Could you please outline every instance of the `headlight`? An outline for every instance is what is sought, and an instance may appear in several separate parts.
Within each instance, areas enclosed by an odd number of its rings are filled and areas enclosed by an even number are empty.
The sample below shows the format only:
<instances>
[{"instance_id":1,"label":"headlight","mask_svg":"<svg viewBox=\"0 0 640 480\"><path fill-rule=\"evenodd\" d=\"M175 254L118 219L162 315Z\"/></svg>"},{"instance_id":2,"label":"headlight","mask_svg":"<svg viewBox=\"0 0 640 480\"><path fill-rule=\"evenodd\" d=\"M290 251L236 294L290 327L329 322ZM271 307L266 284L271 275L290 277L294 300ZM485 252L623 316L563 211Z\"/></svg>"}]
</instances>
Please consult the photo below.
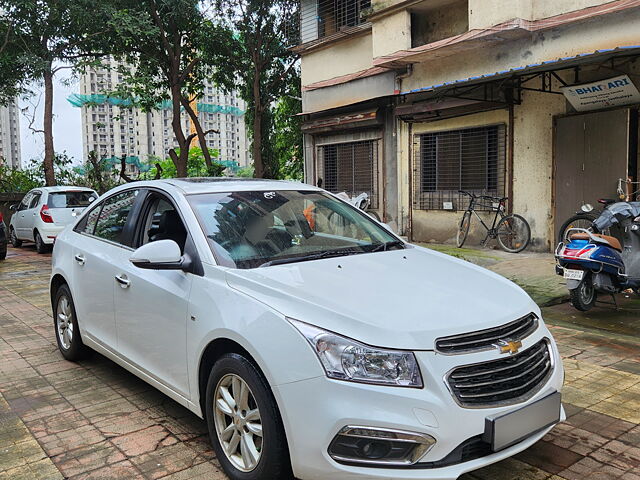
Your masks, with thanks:
<instances>
[{"instance_id":1,"label":"headlight","mask_svg":"<svg viewBox=\"0 0 640 480\"><path fill-rule=\"evenodd\" d=\"M341 380L393 386L414 387L422 387L423 383L415 355L411 352L380 349L363 344L356 341L299 321L288 319L291 324L306 338L313 348L325 370L328 377Z\"/></svg>"}]
</instances>

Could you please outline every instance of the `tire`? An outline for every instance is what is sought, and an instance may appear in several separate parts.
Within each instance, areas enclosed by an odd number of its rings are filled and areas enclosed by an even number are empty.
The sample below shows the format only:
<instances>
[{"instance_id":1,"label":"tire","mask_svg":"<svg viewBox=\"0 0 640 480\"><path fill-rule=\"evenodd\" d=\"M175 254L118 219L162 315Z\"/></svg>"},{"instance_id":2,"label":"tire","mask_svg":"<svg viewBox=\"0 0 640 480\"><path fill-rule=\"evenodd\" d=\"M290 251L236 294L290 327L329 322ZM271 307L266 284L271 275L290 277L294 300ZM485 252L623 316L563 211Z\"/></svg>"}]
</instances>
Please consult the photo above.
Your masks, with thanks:
<instances>
[{"instance_id":1,"label":"tire","mask_svg":"<svg viewBox=\"0 0 640 480\"><path fill-rule=\"evenodd\" d=\"M17 236L13 227L11 227L10 230L10 242L14 248L20 248L22 245L22 241L17 238Z\"/></svg>"},{"instance_id":2,"label":"tire","mask_svg":"<svg viewBox=\"0 0 640 480\"><path fill-rule=\"evenodd\" d=\"M529 244L531 237L531 231L528 223L521 215L512 214L504 217L499 221L496 230L497 240L502 249L511 253L518 253L524 250Z\"/></svg>"},{"instance_id":3,"label":"tire","mask_svg":"<svg viewBox=\"0 0 640 480\"><path fill-rule=\"evenodd\" d=\"M48 253L49 249L49 248L43 241L41 236L38 231L36 231L34 237L35 244L37 253L39 254L43 254Z\"/></svg>"},{"instance_id":4,"label":"tire","mask_svg":"<svg viewBox=\"0 0 640 480\"><path fill-rule=\"evenodd\" d=\"M71 293L67 285L63 284L58 289L55 294L53 302L54 331L58 346L61 353L66 360L75 361L86 358L91 354L91 350L83 344L78 325L75 307Z\"/></svg>"},{"instance_id":5,"label":"tire","mask_svg":"<svg viewBox=\"0 0 640 480\"><path fill-rule=\"evenodd\" d=\"M558 243L564 242L566 231L571 228L584 228L586 229L591 227L593 222L597 217L596 215L585 213L580 214L580 213L571 217L564 222L560 228L558 234Z\"/></svg>"},{"instance_id":6,"label":"tire","mask_svg":"<svg viewBox=\"0 0 640 480\"><path fill-rule=\"evenodd\" d=\"M263 480L292 479L288 447L282 421L273 395L266 381L252 363L240 354L228 353L218 359L211 370L207 384L205 413L211 441L219 461L228 477L233 480ZM245 401L240 401L242 391L246 392ZM252 432L261 431L261 435ZM245 445L253 446L248 449ZM229 397L233 401L226 401Z\"/></svg>"},{"instance_id":7,"label":"tire","mask_svg":"<svg viewBox=\"0 0 640 480\"><path fill-rule=\"evenodd\" d=\"M1 244L0 245L0 261L3 260L5 260L7 253L7 244L5 243Z\"/></svg>"},{"instance_id":8,"label":"tire","mask_svg":"<svg viewBox=\"0 0 640 480\"><path fill-rule=\"evenodd\" d=\"M592 277L590 272L587 272L577 288L570 291L571 304L578 310L585 312L590 310L595 304L597 300L597 293L593 285Z\"/></svg>"},{"instance_id":9,"label":"tire","mask_svg":"<svg viewBox=\"0 0 640 480\"><path fill-rule=\"evenodd\" d=\"M464 244L467 238L470 227L471 219L471 212L466 210L461 221L459 227L456 238L456 244L458 248L461 248Z\"/></svg>"}]
</instances>

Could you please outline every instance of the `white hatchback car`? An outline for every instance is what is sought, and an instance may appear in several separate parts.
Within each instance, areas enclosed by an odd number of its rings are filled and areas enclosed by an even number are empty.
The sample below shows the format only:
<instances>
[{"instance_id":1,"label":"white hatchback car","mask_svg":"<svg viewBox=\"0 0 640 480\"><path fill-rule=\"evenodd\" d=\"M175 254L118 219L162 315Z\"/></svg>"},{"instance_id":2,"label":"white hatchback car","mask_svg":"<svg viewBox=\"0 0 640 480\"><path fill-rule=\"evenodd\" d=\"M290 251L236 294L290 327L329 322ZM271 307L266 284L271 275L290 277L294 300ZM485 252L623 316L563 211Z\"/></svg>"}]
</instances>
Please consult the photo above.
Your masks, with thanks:
<instances>
[{"instance_id":1,"label":"white hatchback car","mask_svg":"<svg viewBox=\"0 0 640 480\"><path fill-rule=\"evenodd\" d=\"M467 262L406 243L361 211L318 188L292 182L220 179L178 179L135 183L116 188L96 201L75 225L59 235L54 248L51 293L57 342L64 358L79 360L90 348L104 354L206 420L217 457L230 478L238 480L270 480L295 476L301 479L454 479L463 473L502 460L534 444L565 416L559 399L564 372L558 350L536 304L519 287L504 278Z\"/></svg>"},{"instance_id":2,"label":"white hatchback car","mask_svg":"<svg viewBox=\"0 0 640 480\"><path fill-rule=\"evenodd\" d=\"M21 246L23 241L35 242L38 253L46 253L58 235L69 223L74 223L86 207L98 198L98 194L90 188L70 186L57 186L55 187L42 187L34 189L28 192L20 203L11 207L13 213L9 228L9 237L13 246L17 248Z\"/></svg>"}]
</instances>

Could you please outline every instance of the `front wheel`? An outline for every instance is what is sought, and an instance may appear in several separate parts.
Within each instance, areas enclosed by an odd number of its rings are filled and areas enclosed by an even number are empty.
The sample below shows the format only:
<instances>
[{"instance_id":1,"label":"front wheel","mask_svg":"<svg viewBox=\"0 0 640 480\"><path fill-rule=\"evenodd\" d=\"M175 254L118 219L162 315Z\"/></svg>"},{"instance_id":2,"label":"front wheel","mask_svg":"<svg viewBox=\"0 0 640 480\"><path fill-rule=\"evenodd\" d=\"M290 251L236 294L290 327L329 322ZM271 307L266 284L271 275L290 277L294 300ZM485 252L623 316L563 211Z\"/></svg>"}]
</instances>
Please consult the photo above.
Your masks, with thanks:
<instances>
[{"instance_id":1,"label":"front wheel","mask_svg":"<svg viewBox=\"0 0 640 480\"><path fill-rule=\"evenodd\" d=\"M584 277L577 288L570 290L570 296L572 305L577 309L581 311L588 311L595 305L597 298L597 293L593 284L592 275L588 272L586 272Z\"/></svg>"},{"instance_id":2,"label":"front wheel","mask_svg":"<svg viewBox=\"0 0 640 480\"><path fill-rule=\"evenodd\" d=\"M22 245L22 241L18 239L14 228L12 226L10 229L10 242L14 248L20 248Z\"/></svg>"},{"instance_id":3,"label":"front wheel","mask_svg":"<svg viewBox=\"0 0 640 480\"><path fill-rule=\"evenodd\" d=\"M527 221L521 215L512 214L506 216L501 219L496 228L496 233L498 242L502 249L511 253L518 253L524 250L528 245L530 241L531 235L530 227Z\"/></svg>"},{"instance_id":4,"label":"front wheel","mask_svg":"<svg viewBox=\"0 0 640 480\"><path fill-rule=\"evenodd\" d=\"M233 480L251 480L288 479L292 478L287 442L282 422L274 397L262 375L248 359L236 353L230 353L222 356L213 366L207 384L205 413L211 441L219 461L228 477Z\"/></svg>"},{"instance_id":5,"label":"front wheel","mask_svg":"<svg viewBox=\"0 0 640 480\"><path fill-rule=\"evenodd\" d=\"M464 244L467 238L470 226L471 220L471 212L467 210L464 214L459 226L456 239L457 248L461 248Z\"/></svg>"}]
</instances>

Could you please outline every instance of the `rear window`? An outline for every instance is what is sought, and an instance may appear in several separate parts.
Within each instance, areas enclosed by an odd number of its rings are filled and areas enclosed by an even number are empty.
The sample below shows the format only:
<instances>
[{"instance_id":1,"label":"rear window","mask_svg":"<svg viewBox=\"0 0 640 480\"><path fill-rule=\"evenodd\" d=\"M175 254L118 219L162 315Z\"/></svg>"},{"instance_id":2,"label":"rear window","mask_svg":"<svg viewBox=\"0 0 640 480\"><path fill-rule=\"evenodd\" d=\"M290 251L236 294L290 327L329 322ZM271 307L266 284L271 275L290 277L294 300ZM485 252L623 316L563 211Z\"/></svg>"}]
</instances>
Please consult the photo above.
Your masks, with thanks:
<instances>
[{"instance_id":1,"label":"rear window","mask_svg":"<svg viewBox=\"0 0 640 480\"><path fill-rule=\"evenodd\" d=\"M98 196L93 192L87 191L68 191L66 192L58 192L50 193L48 197L48 208L69 208L86 207L92 203Z\"/></svg>"}]
</instances>

